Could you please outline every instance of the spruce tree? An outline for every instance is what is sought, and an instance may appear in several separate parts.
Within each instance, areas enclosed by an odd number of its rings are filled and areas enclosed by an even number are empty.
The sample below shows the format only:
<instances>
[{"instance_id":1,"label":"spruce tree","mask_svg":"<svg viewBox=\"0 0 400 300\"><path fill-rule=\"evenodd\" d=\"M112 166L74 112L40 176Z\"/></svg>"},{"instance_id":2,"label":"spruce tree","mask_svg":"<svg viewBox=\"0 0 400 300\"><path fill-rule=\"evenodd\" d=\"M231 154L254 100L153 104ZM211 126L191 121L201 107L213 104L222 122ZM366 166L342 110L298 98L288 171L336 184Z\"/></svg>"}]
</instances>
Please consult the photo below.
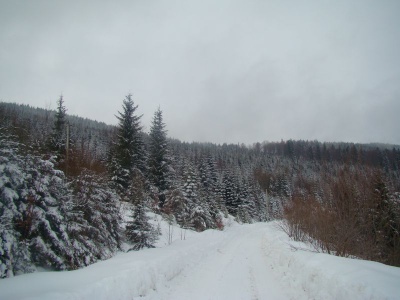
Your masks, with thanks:
<instances>
[{"instance_id":1,"label":"spruce tree","mask_svg":"<svg viewBox=\"0 0 400 300\"><path fill-rule=\"evenodd\" d=\"M168 171L169 169L169 161L167 157L168 153L167 146L167 140L166 135L165 124L163 121L162 111L158 108L154 115L150 132L150 142L149 165L150 179L152 183L158 190L159 194L160 206L162 206L164 202L164 192L169 189Z\"/></svg>"},{"instance_id":2,"label":"spruce tree","mask_svg":"<svg viewBox=\"0 0 400 300\"><path fill-rule=\"evenodd\" d=\"M72 200L69 206L69 214L68 218L69 228L69 235L75 242L83 244L80 248L90 254L86 254L86 260L93 263L99 259L105 259L110 257L119 249L121 240L120 229L121 216L120 215L119 198L113 189L108 188L107 180L100 175L88 170L85 170L69 184L72 194ZM79 226L72 226L75 222Z\"/></svg>"},{"instance_id":3,"label":"spruce tree","mask_svg":"<svg viewBox=\"0 0 400 300\"><path fill-rule=\"evenodd\" d=\"M136 205L133 211L133 221L129 222L126 227L126 234L128 241L134 243L130 250L140 250L144 248L154 248L154 243L157 239L157 232L153 226L149 222L149 218L146 214L146 208L143 203L138 203L140 204Z\"/></svg>"},{"instance_id":4,"label":"spruce tree","mask_svg":"<svg viewBox=\"0 0 400 300\"><path fill-rule=\"evenodd\" d=\"M238 186L236 181L232 175L231 175L229 171L224 174L223 181L224 188L223 193L223 199L224 197L226 207L229 213L236 217L237 214L237 210L240 203L238 196Z\"/></svg>"},{"instance_id":5,"label":"spruce tree","mask_svg":"<svg viewBox=\"0 0 400 300\"><path fill-rule=\"evenodd\" d=\"M27 222L28 218L26 216L25 211L31 212L31 206L27 209L28 205L22 206L20 196L18 192L25 181L26 175L22 167L25 163L23 156L19 153L20 144L16 142L16 138L10 135L0 125L0 278L11 277L18 274L34 272L35 269L29 249L29 243L25 241L28 232L30 232L30 222ZM22 226L15 226L15 220L24 220L26 222L19 222Z\"/></svg>"},{"instance_id":6,"label":"spruce tree","mask_svg":"<svg viewBox=\"0 0 400 300\"><path fill-rule=\"evenodd\" d=\"M166 200L163 209L167 214L173 214L178 224L183 228L188 228L189 224L190 209L189 205L188 200L184 195L184 194L180 188L173 188L166 196Z\"/></svg>"},{"instance_id":7,"label":"spruce tree","mask_svg":"<svg viewBox=\"0 0 400 300\"><path fill-rule=\"evenodd\" d=\"M210 209L208 203L206 199L206 193L201 187L199 175L192 166L188 166L188 171L186 175L186 180L183 186L183 194L186 199L188 210L189 218L187 226L194 229L198 231L202 231L208 228L214 227L214 223L210 214Z\"/></svg>"},{"instance_id":8,"label":"spruce tree","mask_svg":"<svg viewBox=\"0 0 400 300\"><path fill-rule=\"evenodd\" d=\"M131 94L128 94L124 100L122 110L117 117L119 122L117 130L117 139L112 150L109 167L112 174L112 178L119 192L125 191L130 185L134 170L145 171L145 155L144 144L142 140L142 127L140 123L141 116L136 115L137 105L135 105Z\"/></svg>"},{"instance_id":9,"label":"spruce tree","mask_svg":"<svg viewBox=\"0 0 400 300\"><path fill-rule=\"evenodd\" d=\"M89 253L83 250L82 243L71 239L69 228L82 225L68 222L70 214L69 208L70 192L64 183L65 179L63 172L55 169L53 162L28 153L20 153L25 146L14 142L8 137L0 133L0 251L0 278L31 272L35 270L35 266L57 270L75 269L86 264Z\"/></svg>"},{"instance_id":10,"label":"spruce tree","mask_svg":"<svg viewBox=\"0 0 400 300\"><path fill-rule=\"evenodd\" d=\"M57 102L57 108L55 116L54 123L51 136L49 142L49 149L54 152L57 156L57 160L58 162L62 161L65 157L67 140L66 128L67 122L66 112L67 110L64 104L63 96L61 95Z\"/></svg>"}]
</instances>

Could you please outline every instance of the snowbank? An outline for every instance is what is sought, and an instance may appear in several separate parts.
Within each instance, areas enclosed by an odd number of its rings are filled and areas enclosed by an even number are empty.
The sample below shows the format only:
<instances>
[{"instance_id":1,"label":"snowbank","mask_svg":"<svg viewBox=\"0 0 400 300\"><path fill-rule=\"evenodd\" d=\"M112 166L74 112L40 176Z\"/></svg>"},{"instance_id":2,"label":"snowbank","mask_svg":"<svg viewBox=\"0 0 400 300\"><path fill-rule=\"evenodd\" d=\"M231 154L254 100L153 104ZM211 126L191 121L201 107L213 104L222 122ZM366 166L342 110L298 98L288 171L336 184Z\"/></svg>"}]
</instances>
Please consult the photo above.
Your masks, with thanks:
<instances>
[{"instance_id":1,"label":"snowbank","mask_svg":"<svg viewBox=\"0 0 400 300\"><path fill-rule=\"evenodd\" d=\"M180 240L181 229L173 225L173 243L167 247L120 253L111 259L93 264L83 269L66 272L43 272L23 275L12 278L0 280L0 299L4 300L27 299L33 300L76 299L129 299L144 296L150 291L155 291L159 286L164 285L180 274L183 270L198 264L206 254L217 246L222 240L223 233L215 230L210 230L200 233L186 231L186 240ZM159 241L157 246L166 246L165 234L168 230L168 225L159 219L153 221L156 225L159 221L163 235ZM158 219L159 216L152 216Z\"/></svg>"},{"instance_id":2,"label":"snowbank","mask_svg":"<svg viewBox=\"0 0 400 300\"><path fill-rule=\"evenodd\" d=\"M260 290L258 299L278 298L311 299L400 299L400 269L373 262L343 258L301 250L294 251L289 244L306 248L304 244L291 242L285 233L279 230L276 223L262 223L247 225L239 225L227 219L225 231L210 230L200 233L186 231L186 240L180 240L181 230L174 226L173 244L167 245L168 238L162 237L158 245L164 248L147 249L137 252L121 253L111 259L97 263L80 270L65 272L43 272L23 275L12 278L0 280L0 300L14 299L97 299L135 299L140 296L149 299L168 299L166 293L183 288L190 294L190 287L180 285L186 277L195 287L197 283L190 279L191 275L206 276L208 270L230 271L225 281L215 282L215 286L220 289L219 294L226 295L225 291L228 286L232 295L244 287L231 280L241 278L249 266L258 265L258 269L250 268L248 279L255 282L248 285ZM168 232L168 225L154 216L154 223L159 224L163 233ZM262 286L266 281L275 288L265 292L261 291ZM260 250L246 252L241 247L246 241L247 248ZM200 268L203 273L196 273ZM238 260L236 264L231 258ZM246 266L250 261L253 265ZM208 266L207 262L214 263Z\"/></svg>"},{"instance_id":3,"label":"snowbank","mask_svg":"<svg viewBox=\"0 0 400 300\"><path fill-rule=\"evenodd\" d=\"M263 251L269 257L270 265L277 277L286 283L286 285L292 289L304 289L311 299L400 299L400 268L388 266L380 263L369 261L339 257L321 253L315 253L305 244L291 241L285 233L279 230L279 222L273 222L268 225L267 233L264 235L263 246Z\"/></svg>"}]
</instances>

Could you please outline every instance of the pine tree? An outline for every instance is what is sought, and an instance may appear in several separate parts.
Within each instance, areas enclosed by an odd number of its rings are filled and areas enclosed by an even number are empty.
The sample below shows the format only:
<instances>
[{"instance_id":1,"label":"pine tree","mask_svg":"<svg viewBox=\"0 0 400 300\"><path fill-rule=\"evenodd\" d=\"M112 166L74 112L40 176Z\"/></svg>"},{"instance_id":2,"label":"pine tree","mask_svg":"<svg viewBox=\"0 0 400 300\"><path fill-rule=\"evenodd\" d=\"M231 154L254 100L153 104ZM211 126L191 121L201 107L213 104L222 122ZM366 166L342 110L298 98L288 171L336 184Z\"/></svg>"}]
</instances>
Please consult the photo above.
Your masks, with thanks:
<instances>
[{"instance_id":1,"label":"pine tree","mask_svg":"<svg viewBox=\"0 0 400 300\"><path fill-rule=\"evenodd\" d=\"M32 211L30 206L29 210L25 210L26 206L21 205L18 190L24 184L24 180L26 175L21 166L25 165L23 158L19 153L19 145L11 135L0 127L0 222L0 278L11 277L18 274L33 272L35 268L32 262L31 254L29 250L29 244L24 239L24 234L19 231L14 224L15 220L24 220L24 211ZM22 228L26 232L30 230L28 221L25 213L25 218L26 222L20 224Z\"/></svg>"},{"instance_id":2,"label":"pine tree","mask_svg":"<svg viewBox=\"0 0 400 300\"><path fill-rule=\"evenodd\" d=\"M107 182L104 178L88 170L84 170L70 185L73 195L72 203L69 214L69 235L73 240L82 244L81 248L84 248L88 262L94 262L100 259L106 259L110 257L119 249L121 240L120 231L120 224L121 218L119 208L119 198L115 192L107 186ZM74 223L80 226L70 226Z\"/></svg>"},{"instance_id":3,"label":"pine tree","mask_svg":"<svg viewBox=\"0 0 400 300\"><path fill-rule=\"evenodd\" d=\"M132 216L133 220L129 222L126 227L126 234L127 240L134 244L130 250L140 250L144 248L154 248L154 244L157 239L157 232L155 228L149 223L149 218L146 214L146 209L143 200L136 205L134 207Z\"/></svg>"},{"instance_id":4,"label":"pine tree","mask_svg":"<svg viewBox=\"0 0 400 300\"><path fill-rule=\"evenodd\" d=\"M241 183L241 187L238 195L239 203L237 211L237 216L240 221L244 223L251 223L253 218L255 214L254 201L251 197L248 184L245 180Z\"/></svg>"},{"instance_id":5,"label":"pine tree","mask_svg":"<svg viewBox=\"0 0 400 300\"><path fill-rule=\"evenodd\" d=\"M79 246L70 239L66 223L69 192L63 182L65 178L63 172L55 169L53 162L28 154L22 155L18 153L22 146L0 138L0 172L2 176L0 180L0 235L3 239L0 243L0 277L8 277L18 274L35 271L35 266L57 270L73 269L83 265L80 255Z\"/></svg>"},{"instance_id":6,"label":"pine tree","mask_svg":"<svg viewBox=\"0 0 400 300\"><path fill-rule=\"evenodd\" d=\"M190 213L189 209L188 200L184 195L180 188L176 188L169 191L166 195L166 200L164 204L163 211L169 214L173 214L178 224L184 229L188 228L189 224L189 219Z\"/></svg>"},{"instance_id":7,"label":"pine tree","mask_svg":"<svg viewBox=\"0 0 400 300\"><path fill-rule=\"evenodd\" d=\"M162 207L164 200L163 196L165 191L169 189L169 163L167 145L167 140L166 135L165 124L163 121L162 111L158 108L154 115L150 132L150 142L149 165L150 179L154 186L158 189L160 197L160 206Z\"/></svg>"},{"instance_id":8,"label":"pine tree","mask_svg":"<svg viewBox=\"0 0 400 300\"><path fill-rule=\"evenodd\" d=\"M399 245L400 237L399 233L400 223L398 212L398 209L395 197L389 191L387 184L384 179L384 175L378 172L378 173L374 175L373 181L372 197L373 205L371 210L372 216L372 232L375 236L375 243L379 251L380 256L396 260L393 256L393 249ZM397 257L397 263L399 263L399 257Z\"/></svg>"},{"instance_id":9,"label":"pine tree","mask_svg":"<svg viewBox=\"0 0 400 300\"><path fill-rule=\"evenodd\" d=\"M232 175L228 172L227 171L224 175L223 182L224 186L223 195L223 199L224 197L226 207L229 213L236 217L237 213L237 210L240 203L238 196L238 186Z\"/></svg>"},{"instance_id":10,"label":"pine tree","mask_svg":"<svg viewBox=\"0 0 400 300\"><path fill-rule=\"evenodd\" d=\"M207 227L214 227L214 221L220 220L220 210L222 210L221 203L219 186L218 185L218 178L216 170L214 158L210 155L209 155L202 158L200 163L199 170L202 185L201 188L203 197L202 197L205 201L213 221L207 224Z\"/></svg>"},{"instance_id":11,"label":"pine tree","mask_svg":"<svg viewBox=\"0 0 400 300\"><path fill-rule=\"evenodd\" d=\"M191 165L187 168L189 169L186 175L186 180L183 186L183 194L186 199L188 210L188 218L187 226L192 228L198 231L202 231L208 228L215 227L212 218L210 214L210 208L207 201L207 194L201 186L201 182L199 178L199 175Z\"/></svg>"},{"instance_id":12,"label":"pine tree","mask_svg":"<svg viewBox=\"0 0 400 300\"><path fill-rule=\"evenodd\" d=\"M50 150L54 152L57 156L57 161L60 162L65 158L67 142L67 136L66 131L67 121L66 112L67 110L64 104L64 102L62 94L57 102L57 109L56 113L52 133L49 142L49 146Z\"/></svg>"},{"instance_id":13,"label":"pine tree","mask_svg":"<svg viewBox=\"0 0 400 300\"><path fill-rule=\"evenodd\" d=\"M117 138L110 155L109 167L112 175L112 178L119 192L122 193L128 188L132 180L133 172L136 169L144 173L146 168L145 163L145 153L144 144L142 140L142 127L140 123L141 116L135 114L138 107L137 104L135 107L131 94L128 94L123 102L123 111L116 117L119 121L118 127Z\"/></svg>"}]
</instances>

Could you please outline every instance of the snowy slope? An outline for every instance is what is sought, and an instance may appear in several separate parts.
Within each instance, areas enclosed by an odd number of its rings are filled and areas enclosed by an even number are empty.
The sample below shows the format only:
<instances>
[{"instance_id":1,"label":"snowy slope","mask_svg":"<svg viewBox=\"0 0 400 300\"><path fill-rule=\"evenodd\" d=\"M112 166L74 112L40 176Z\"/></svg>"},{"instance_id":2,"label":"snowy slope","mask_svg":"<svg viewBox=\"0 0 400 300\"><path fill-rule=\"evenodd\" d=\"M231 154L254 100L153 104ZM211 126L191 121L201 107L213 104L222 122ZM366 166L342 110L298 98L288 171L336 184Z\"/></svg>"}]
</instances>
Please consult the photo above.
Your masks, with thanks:
<instances>
[{"instance_id":1,"label":"snowy slope","mask_svg":"<svg viewBox=\"0 0 400 300\"><path fill-rule=\"evenodd\" d=\"M67 272L44 272L24 275L13 278L0 280L0 299L138 299L230 299L400 299L400 268L389 267L378 263L341 258L307 251L293 251L286 235L277 228L276 223L261 223L249 225L233 225L222 232L211 229L201 233L187 233L187 240L180 240L180 229L175 228L173 243L162 248L150 249L137 252L122 253L109 260L97 263L84 269ZM161 229L165 234L166 228L163 224ZM159 245L166 245L161 238Z\"/></svg>"}]
</instances>

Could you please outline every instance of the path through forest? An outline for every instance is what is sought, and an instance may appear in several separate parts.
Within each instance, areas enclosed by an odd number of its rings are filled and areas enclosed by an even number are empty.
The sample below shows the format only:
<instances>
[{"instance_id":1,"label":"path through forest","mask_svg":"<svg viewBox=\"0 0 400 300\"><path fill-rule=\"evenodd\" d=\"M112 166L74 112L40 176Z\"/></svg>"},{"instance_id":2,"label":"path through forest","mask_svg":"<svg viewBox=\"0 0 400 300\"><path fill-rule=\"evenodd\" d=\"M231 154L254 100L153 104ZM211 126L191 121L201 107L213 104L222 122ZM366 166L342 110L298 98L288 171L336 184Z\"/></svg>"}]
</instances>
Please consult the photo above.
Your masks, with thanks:
<instances>
[{"instance_id":1,"label":"path through forest","mask_svg":"<svg viewBox=\"0 0 400 300\"><path fill-rule=\"evenodd\" d=\"M165 288L161 289L149 299L167 299L184 300L189 299L193 300L220 299L250 299L254 300L265 299L273 299L308 298L302 290L296 292L295 294L284 286L275 275L268 254L269 249L267 244L265 227L255 226L243 226L238 228L224 239L224 242L196 265L186 270L169 283Z\"/></svg>"},{"instance_id":2,"label":"path through forest","mask_svg":"<svg viewBox=\"0 0 400 300\"><path fill-rule=\"evenodd\" d=\"M400 294L400 269L369 261L345 258L314 252L304 244L291 241L286 234L279 229L279 222L261 223L240 225L229 219L224 231L210 230L200 233L186 231L186 240L181 240L182 229L174 227L172 244L168 245L165 233L170 232L167 222L159 220L163 234L157 248L119 254L108 260L100 262L79 270L64 272L39 272L0 280L0 299L5 300L17 299L42 300L64 299L123 300L127 299L156 300L197 300L223 300L304 299L397 299Z\"/></svg>"}]
</instances>

